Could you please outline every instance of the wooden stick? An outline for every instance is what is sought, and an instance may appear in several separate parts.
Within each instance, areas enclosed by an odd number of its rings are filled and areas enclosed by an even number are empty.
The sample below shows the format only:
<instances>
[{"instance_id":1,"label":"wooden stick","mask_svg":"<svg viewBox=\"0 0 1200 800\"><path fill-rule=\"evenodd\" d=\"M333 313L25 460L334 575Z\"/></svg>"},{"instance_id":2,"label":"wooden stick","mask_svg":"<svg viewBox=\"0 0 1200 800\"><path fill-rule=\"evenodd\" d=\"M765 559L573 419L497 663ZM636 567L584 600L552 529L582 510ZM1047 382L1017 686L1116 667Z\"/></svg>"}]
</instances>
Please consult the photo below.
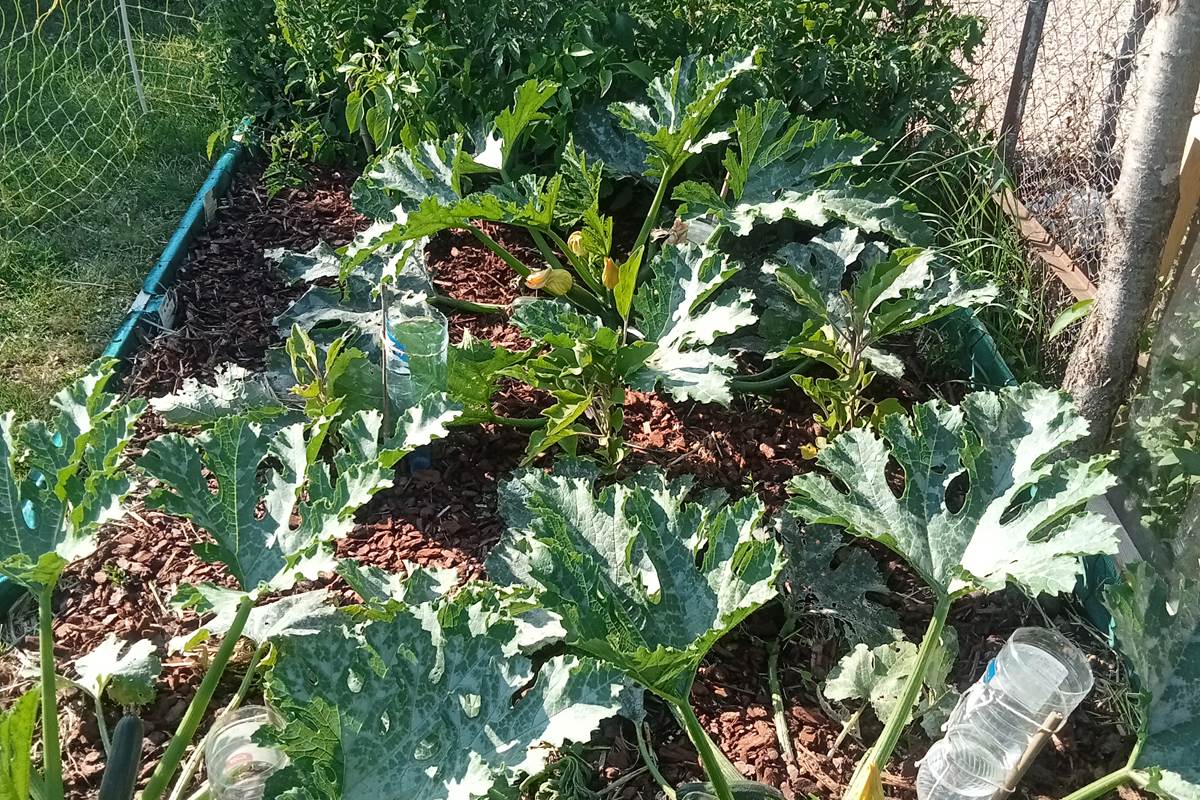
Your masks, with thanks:
<instances>
[{"instance_id":1,"label":"wooden stick","mask_svg":"<svg viewBox=\"0 0 1200 800\"><path fill-rule=\"evenodd\" d=\"M1029 0L1004 114L999 131L1001 142L1001 156L1009 170L1013 171L1015 153L1026 103L1040 46L1049 0Z\"/></svg>"},{"instance_id":2,"label":"wooden stick","mask_svg":"<svg viewBox=\"0 0 1200 800\"><path fill-rule=\"evenodd\" d=\"M1165 242L1159 269L1160 279L1166 280L1179 257L1187 234L1200 208L1200 114L1193 119L1185 152L1180 171L1179 194L1179 201L1173 221Z\"/></svg>"},{"instance_id":3,"label":"wooden stick","mask_svg":"<svg viewBox=\"0 0 1200 800\"><path fill-rule=\"evenodd\" d=\"M1059 730L1065 720L1059 712L1051 712L1046 718L1028 743L1026 749L1010 774L1005 788L997 794L1003 796L1011 795L1051 736Z\"/></svg>"},{"instance_id":4,"label":"wooden stick","mask_svg":"<svg viewBox=\"0 0 1200 800\"><path fill-rule=\"evenodd\" d=\"M994 195L996 200L1004 211L1017 223L1022 237L1034 250L1051 271L1071 292L1077 300L1094 299L1096 292L1096 287L1084 272L1078 268L1045 228L1020 201L1011 190L1006 189Z\"/></svg>"}]
</instances>

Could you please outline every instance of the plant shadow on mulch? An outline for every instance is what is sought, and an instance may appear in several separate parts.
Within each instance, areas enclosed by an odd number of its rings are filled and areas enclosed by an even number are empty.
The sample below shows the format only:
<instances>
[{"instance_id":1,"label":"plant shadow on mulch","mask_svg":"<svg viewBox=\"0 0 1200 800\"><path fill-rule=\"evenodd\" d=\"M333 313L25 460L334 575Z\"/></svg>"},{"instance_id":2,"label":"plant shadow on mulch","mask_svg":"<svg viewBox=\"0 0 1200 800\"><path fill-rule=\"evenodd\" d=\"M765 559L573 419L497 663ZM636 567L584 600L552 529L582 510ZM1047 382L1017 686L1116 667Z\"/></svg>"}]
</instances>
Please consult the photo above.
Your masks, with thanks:
<instances>
[{"instance_id":1,"label":"plant shadow on mulch","mask_svg":"<svg viewBox=\"0 0 1200 800\"><path fill-rule=\"evenodd\" d=\"M272 321L301 291L286 287L261 253L274 246L306 251L320 240L343 246L367 223L348 204L353 175L323 170L308 187L268 198L256 167L241 173L209 230L198 237L175 293L179 324L150 341L136 359L126 387L131 394L152 397L178 390L188 378L208 379L226 361L259 368L267 347L279 341ZM701 669L692 696L703 724L745 775L779 788L789 797L838 796L863 749L852 734L834 750L847 710L831 708L817 693L820 682L844 649L825 622L807 619L781 649L780 674L788 728L798 756L785 761L775 734L766 663L767 645L779 632L780 611L768 606L718 645ZM521 461L527 438L511 428L482 426L456 430L434 446L433 469L397 475L396 484L361 510L355 530L338 545L338 553L397 572L408 562L457 568L462 579L484 576L483 561L504 530L497 512L497 486ZM773 511L783 504L786 480L812 468L799 451L817 436L812 404L797 389L768 399L737 398L730 408L674 402L654 394L630 393L626 406L626 434L632 451L625 470L653 464L736 494L757 490ZM167 604L179 584L219 578L219 569L199 561L190 548L204 537L189 523L148 510L136 499L128 517L108 531L95 555L70 569L57 596L56 641L61 671L70 674L70 659L95 647L107 633L148 638L163 649L171 637L196 629L196 617L169 612ZM1120 722L1122 682L1119 666L1105 644L1064 605L1052 617L1091 653L1099 687L1046 749L1016 794L1023 796L1060 796L1123 763L1132 740ZM950 618L961 642L956 681L961 689L970 684L1016 626L1045 623L1037 607L1013 591L961 601ZM453 232L436 237L428 252L433 278L442 291L464 299L505 303L526 291L502 262L467 235ZM194 655L165 657L158 699L144 711L147 734L142 780L146 779L203 675ZM94 797L104 761L90 705L76 695L63 705L64 756L70 798ZM696 780L700 775L695 752L662 705L648 703L651 740L668 781ZM883 550L876 550L910 637L918 641L932 606L910 572ZM641 765L630 725L613 723L596 743L599 780L605 786ZM528 344L502 317L457 312L451 315L451 339L459 342L464 332L515 348ZM36 657L36 636L26 629L0 664L4 701L32 682L20 669ZM916 758L929 744L918 730L884 777L889 795L912 799ZM498 411L511 416L535 416L545 398L509 385L497 400ZM228 672L209 713L210 721L234 691L248 653L242 653ZM623 798L656 798L658 787L645 773L611 795ZM492 229L532 263L539 262L531 244L502 229ZM161 422L151 414L143 422L142 443L161 431ZM860 726L868 742L880 727L868 710ZM322 582L349 600L350 592L339 578Z\"/></svg>"}]
</instances>

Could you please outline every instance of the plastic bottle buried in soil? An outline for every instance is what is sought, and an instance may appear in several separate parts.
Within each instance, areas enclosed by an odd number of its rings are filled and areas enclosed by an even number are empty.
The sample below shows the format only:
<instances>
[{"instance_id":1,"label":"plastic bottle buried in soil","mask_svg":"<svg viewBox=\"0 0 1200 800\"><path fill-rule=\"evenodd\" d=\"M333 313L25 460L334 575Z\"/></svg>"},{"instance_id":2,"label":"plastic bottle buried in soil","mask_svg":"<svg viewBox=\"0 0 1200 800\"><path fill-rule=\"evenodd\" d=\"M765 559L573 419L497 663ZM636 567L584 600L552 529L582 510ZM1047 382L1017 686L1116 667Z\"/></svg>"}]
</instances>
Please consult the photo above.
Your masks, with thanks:
<instances>
[{"instance_id":1,"label":"plastic bottle buried in soil","mask_svg":"<svg viewBox=\"0 0 1200 800\"><path fill-rule=\"evenodd\" d=\"M431 395L446 391L448 380L448 323L444 315L424 301L403 300L390 307L386 329L387 377L387 396L393 419L398 419L405 411ZM406 459L411 470L427 469L432 465L428 448L420 448Z\"/></svg>"},{"instance_id":2,"label":"plastic bottle buried in soil","mask_svg":"<svg viewBox=\"0 0 1200 800\"><path fill-rule=\"evenodd\" d=\"M281 751L253 743L253 737L262 727L280 725L281 721L275 712L265 706L244 706L221 717L215 722L205 747L204 758L212 800L262 800L268 777L289 763L287 756Z\"/></svg>"},{"instance_id":3,"label":"plastic bottle buried in soil","mask_svg":"<svg viewBox=\"0 0 1200 800\"><path fill-rule=\"evenodd\" d=\"M946 737L932 746L921 764L916 790L921 800L961 800L995 795L1005 789L1023 754L1041 730L1057 730L1093 687L1093 677L1085 655L1062 635L1048 628L1019 628L987 667L979 680L966 692L945 726Z\"/></svg>"}]
</instances>

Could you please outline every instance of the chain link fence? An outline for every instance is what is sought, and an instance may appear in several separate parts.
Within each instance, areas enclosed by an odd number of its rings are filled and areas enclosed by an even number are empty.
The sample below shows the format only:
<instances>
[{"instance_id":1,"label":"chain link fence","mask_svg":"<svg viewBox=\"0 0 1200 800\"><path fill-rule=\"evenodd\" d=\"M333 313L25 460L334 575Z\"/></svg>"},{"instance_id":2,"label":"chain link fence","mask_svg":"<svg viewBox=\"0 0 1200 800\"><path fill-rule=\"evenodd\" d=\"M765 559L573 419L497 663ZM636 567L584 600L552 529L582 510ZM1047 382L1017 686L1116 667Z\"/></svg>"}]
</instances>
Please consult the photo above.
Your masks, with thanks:
<instances>
[{"instance_id":1,"label":"chain link fence","mask_svg":"<svg viewBox=\"0 0 1200 800\"><path fill-rule=\"evenodd\" d=\"M983 48L969 70L975 80L972 99L979 104L980 126L998 132L1005 123L1005 113L1019 60L1028 11L1041 5L1045 16L1039 37L1034 30L1027 46L1036 46L1036 61L1030 73L1023 111L1015 121L1020 127L1009 156L1020 199L1079 268L1094 279L1104 244L1104 201L1119 172L1125 130L1142 75L1141 67L1152 31L1156 3L1139 0L961 0L960 9L986 19L988 32Z\"/></svg>"},{"instance_id":2,"label":"chain link fence","mask_svg":"<svg viewBox=\"0 0 1200 800\"><path fill-rule=\"evenodd\" d=\"M978 104L980 126L1000 133L1016 122L1019 133L1007 143L1007 157L1019 199L1081 272L1094 282L1105 250L1105 203L1118 177L1134 106L1144 85L1147 54L1155 32L1156 0L959 0L958 9L981 16L987 23L988 37L969 70L975 80L970 99ZM1117 468L1123 480L1111 495L1119 515L1142 555L1168 570L1174 563L1193 570L1200 555L1200 490L1200 322L1200 248L1193 248L1191 258L1178 265L1177 290L1158 316L1157 330L1147 333L1149 355L1115 439L1122 452ZM1047 271L1041 286L1040 304L1049 320L1077 298ZM1033 42L1037 44L1036 61L1028 75L1024 108L1016 118L1010 99L1015 78ZM1063 363L1074 341L1068 334L1050 343L1052 362ZM1028 261L1037 262L1044 249L1028 247ZM1200 98L1192 112L1200 113Z\"/></svg>"}]
</instances>

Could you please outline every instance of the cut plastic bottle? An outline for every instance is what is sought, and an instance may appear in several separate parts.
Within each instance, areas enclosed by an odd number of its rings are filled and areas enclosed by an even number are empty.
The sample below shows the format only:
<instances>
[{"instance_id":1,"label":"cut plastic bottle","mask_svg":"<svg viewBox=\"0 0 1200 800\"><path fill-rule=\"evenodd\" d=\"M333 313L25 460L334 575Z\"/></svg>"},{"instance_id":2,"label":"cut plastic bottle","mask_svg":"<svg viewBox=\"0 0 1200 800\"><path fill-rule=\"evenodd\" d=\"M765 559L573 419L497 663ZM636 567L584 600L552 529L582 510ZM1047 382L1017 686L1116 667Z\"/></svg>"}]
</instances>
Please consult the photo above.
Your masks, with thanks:
<instances>
[{"instance_id":1,"label":"cut plastic bottle","mask_svg":"<svg viewBox=\"0 0 1200 800\"><path fill-rule=\"evenodd\" d=\"M1092 688L1093 676L1085 655L1065 637L1050 629L1029 627L1016 630L997 656L987 666L982 676L964 695L945 726L946 736L931 747L920 767L917 786L920 800L976 800L996 794L1007 787L1023 755L1037 736L1059 729Z\"/></svg>"}]
</instances>

